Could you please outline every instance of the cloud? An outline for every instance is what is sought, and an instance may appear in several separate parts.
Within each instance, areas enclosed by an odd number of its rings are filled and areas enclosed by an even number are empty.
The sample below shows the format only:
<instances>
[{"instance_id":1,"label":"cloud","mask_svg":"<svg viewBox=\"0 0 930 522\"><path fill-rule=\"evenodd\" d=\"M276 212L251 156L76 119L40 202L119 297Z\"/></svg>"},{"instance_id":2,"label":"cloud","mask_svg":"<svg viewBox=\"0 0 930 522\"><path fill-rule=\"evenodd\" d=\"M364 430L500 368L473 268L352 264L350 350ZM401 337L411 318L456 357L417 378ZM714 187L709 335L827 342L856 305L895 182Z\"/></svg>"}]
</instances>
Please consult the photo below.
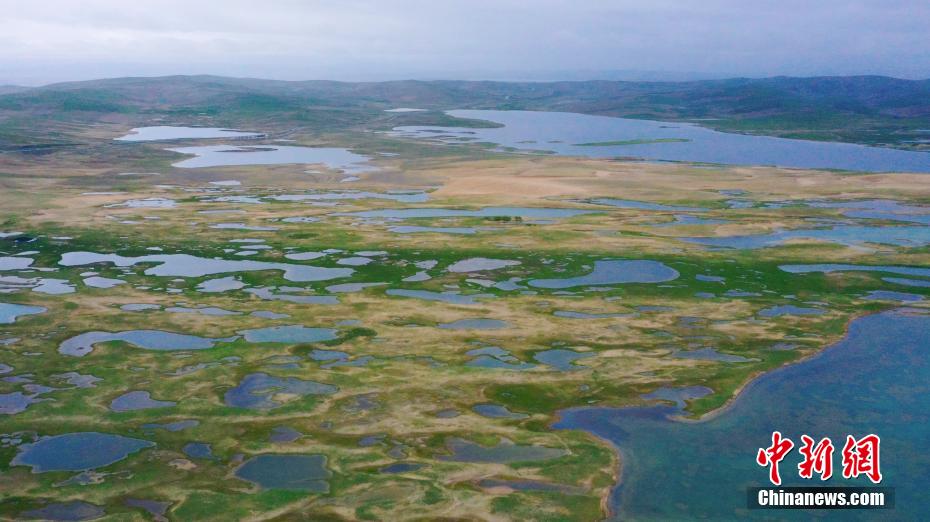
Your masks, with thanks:
<instances>
[{"instance_id":1,"label":"cloud","mask_svg":"<svg viewBox=\"0 0 930 522\"><path fill-rule=\"evenodd\" d=\"M930 20L930 3L925 1L773 0L653 0L647 1L485 0L346 0L186 1L44 0L40 1L0 0L0 83L54 81L80 77L183 73L206 73L298 79L332 77L373 79L424 76L518 75L526 72L631 70L692 71L723 75L886 74L930 78L930 50L925 42Z\"/></svg>"}]
</instances>

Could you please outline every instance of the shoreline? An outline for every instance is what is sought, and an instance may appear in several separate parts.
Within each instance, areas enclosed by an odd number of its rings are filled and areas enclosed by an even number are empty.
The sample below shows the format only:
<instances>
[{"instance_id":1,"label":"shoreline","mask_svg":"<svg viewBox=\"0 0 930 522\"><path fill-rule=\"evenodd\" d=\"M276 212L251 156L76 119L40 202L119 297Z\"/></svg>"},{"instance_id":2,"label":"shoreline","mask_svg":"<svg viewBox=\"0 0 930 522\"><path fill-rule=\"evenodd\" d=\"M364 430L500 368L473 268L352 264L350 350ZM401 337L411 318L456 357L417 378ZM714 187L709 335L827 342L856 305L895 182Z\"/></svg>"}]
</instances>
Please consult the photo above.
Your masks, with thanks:
<instances>
[{"instance_id":1,"label":"shoreline","mask_svg":"<svg viewBox=\"0 0 930 522\"><path fill-rule=\"evenodd\" d=\"M840 339L832 342L816 352L764 372L757 372L750 375L746 382L734 390L731 398L726 401L723 405L696 418L677 416L669 417L669 422L677 422L698 424L711 421L730 410L747 389L759 381L762 377L774 374L786 368L818 358L828 351L835 347L848 336L851 325L854 321L874 315L905 310L915 307L898 305L884 310L868 313L851 318L846 322ZM613 492L623 484L623 449L612 441L601 437L588 430L576 428L574 430L581 431L595 439L604 442L612 448L617 464L613 473L614 483L602 498L601 504L607 516L602 520L608 520L617 514L610 504L610 498ZM601 409L622 410L639 406L601 407L590 406L584 407L567 408L557 411L553 421L547 426L552 430L559 431L552 427L563 420L563 412L574 409L586 410Z\"/></svg>"}]
</instances>

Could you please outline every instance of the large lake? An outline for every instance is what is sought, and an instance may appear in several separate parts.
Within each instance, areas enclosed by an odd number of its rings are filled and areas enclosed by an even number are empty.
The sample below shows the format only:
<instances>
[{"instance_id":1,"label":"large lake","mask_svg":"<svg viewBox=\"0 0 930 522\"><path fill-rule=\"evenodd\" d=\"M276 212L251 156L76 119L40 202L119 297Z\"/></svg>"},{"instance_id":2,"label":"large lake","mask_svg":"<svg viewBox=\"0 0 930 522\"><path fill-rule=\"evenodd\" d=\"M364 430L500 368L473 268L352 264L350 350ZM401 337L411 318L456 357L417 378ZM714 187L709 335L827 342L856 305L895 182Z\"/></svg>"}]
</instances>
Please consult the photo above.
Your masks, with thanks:
<instances>
[{"instance_id":1,"label":"large lake","mask_svg":"<svg viewBox=\"0 0 930 522\"><path fill-rule=\"evenodd\" d=\"M930 455L927 451L930 427L930 316L898 312L888 312L853 320L845 339L815 357L764 375L746 387L729 409L702 423L670 420L680 410L670 405L623 408L580 408L566 411L556 428L587 430L619 447L622 457L621 484L612 492L611 503L619 519L673 520L698 519L837 519L926 520L930 511ZM772 430L779 430L797 445L780 465L784 486L821 485L819 480L805 481L797 477L800 436L831 437L836 447L833 478L822 485L872 485L868 480L842 480L841 451L847 433L860 437L872 432L881 436L882 485L896 489L896 508L892 511L747 511L747 486L767 486L768 470L757 465L754 459L758 448L770 445Z\"/></svg>"},{"instance_id":2,"label":"large lake","mask_svg":"<svg viewBox=\"0 0 930 522\"><path fill-rule=\"evenodd\" d=\"M563 155L595 157L634 157L653 160L699 162L739 165L768 165L797 168L815 168L863 171L930 172L930 152L905 151L841 143L797 140L717 132L697 125L556 112L476 110L453 110L447 112L454 117L492 121L504 125L497 128L472 128L417 126L402 126L394 129L394 135L442 141L446 143L487 142L523 151L548 151ZM629 142L625 144L593 145L610 142ZM677 140L659 142L653 140Z\"/></svg>"}]
</instances>

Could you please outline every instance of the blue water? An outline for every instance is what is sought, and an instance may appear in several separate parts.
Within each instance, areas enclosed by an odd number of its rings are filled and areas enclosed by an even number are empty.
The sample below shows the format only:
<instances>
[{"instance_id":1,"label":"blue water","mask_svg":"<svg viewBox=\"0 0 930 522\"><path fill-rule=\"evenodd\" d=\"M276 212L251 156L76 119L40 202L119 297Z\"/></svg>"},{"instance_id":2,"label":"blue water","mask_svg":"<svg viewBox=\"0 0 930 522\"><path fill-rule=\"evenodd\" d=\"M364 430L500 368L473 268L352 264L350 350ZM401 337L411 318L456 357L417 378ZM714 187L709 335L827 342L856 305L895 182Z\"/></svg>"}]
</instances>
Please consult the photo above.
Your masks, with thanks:
<instances>
[{"instance_id":1,"label":"blue water","mask_svg":"<svg viewBox=\"0 0 930 522\"><path fill-rule=\"evenodd\" d=\"M286 325L257 329L245 330L238 332L244 337L246 341L256 343L286 343L291 344L321 342L335 339L337 332L335 329L323 328L312 328L299 325Z\"/></svg>"},{"instance_id":2,"label":"blue water","mask_svg":"<svg viewBox=\"0 0 930 522\"><path fill-rule=\"evenodd\" d=\"M21 316L39 314L47 311L45 307L23 305L6 303L0 303L0 324L9 324L14 322Z\"/></svg>"},{"instance_id":3,"label":"blue water","mask_svg":"<svg viewBox=\"0 0 930 522\"><path fill-rule=\"evenodd\" d=\"M780 265L779 269L789 273L800 274L819 272L824 273L857 271L884 272L901 275L924 277L930 277L930 268L884 265L830 264L800 264L798 265Z\"/></svg>"},{"instance_id":4,"label":"blue water","mask_svg":"<svg viewBox=\"0 0 930 522\"><path fill-rule=\"evenodd\" d=\"M19 451L9 465L14 466L23 465L32 467L33 473L56 471L82 471L103 467L123 459L131 454L156 444L148 441L111 434L92 432L79 432L41 438L33 443L20 446Z\"/></svg>"},{"instance_id":5,"label":"blue water","mask_svg":"<svg viewBox=\"0 0 930 522\"><path fill-rule=\"evenodd\" d=\"M505 439L500 440L495 446L486 446L467 440L459 438L451 438L446 442L451 455L439 457L439 460L444 460L464 462L490 462L495 463L518 462L531 462L548 460L560 457L567 453L565 449L531 445L519 445Z\"/></svg>"},{"instance_id":6,"label":"blue water","mask_svg":"<svg viewBox=\"0 0 930 522\"><path fill-rule=\"evenodd\" d=\"M200 350L212 348L217 342L231 340L233 339L214 339L157 330L131 330L122 332L111 332L95 331L83 333L65 340L59 346L59 353L72 356L81 357L91 352L96 344L115 341L121 341L145 349L161 351L190 350Z\"/></svg>"},{"instance_id":7,"label":"blue water","mask_svg":"<svg viewBox=\"0 0 930 522\"><path fill-rule=\"evenodd\" d=\"M708 210L700 207L690 207L669 205L654 203L631 200L627 200L611 198L598 198L590 200L590 203L594 204L611 206L616 208L631 209L683 212L687 211L702 212Z\"/></svg>"},{"instance_id":8,"label":"blue water","mask_svg":"<svg viewBox=\"0 0 930 522\"><path fill-rule=\"evenodd\" d=\"M312 201L347 200L376 199L383 199L406 203L422 203L428 201L429 197L428 193L424 192L376 192L354 191L334 191L332 192L321 192L302 194L288 194L272 196L267 196L267 199L274 201L289 202Z\"/></svg>"},{"instance_id":9,"label":"blue water","mask_svg":"<svg viewBox=\"0 0 930 522\"><path fill-rule=\"evenodd\" d=\"M248 375L235 387L228 390L224 396L224 402L229 406L240 408L267 410L282 406L283 402L279 400L282 395L298 396L315 395L329 395L337 392L338 388L332 385L291 377L281 378L262 373L254 373Z\"/></svg>"},{"instance_id":10,"label":"blue water","mask_svg":"<svg viewBox=\"0 0 930 522\"><path fill-rule=\"evenodd\" d=\"M896 488L896 508L893 512L845 511L815 513L825 519L926 520L930 510L930 456L925 448L930 435L930 316L901 312L888 312L853 320L845 339L815 357L764 375L747 386L732 405L715 417L699 422L683 422L670 419L681 410L668 404L626 408L581 408L564 411L556 429L584 429L620 447L622 463L621 484L613 491L610 502L618 518L656 520L766 518L808 520L813 512L746 511L746 487L767 485L767 470L754 463L755 452L770 442L773 429L798 442L801 434L831 438L835 445L849 434L859 437L872 432L881 436L882 485ZM800 459L796 449L781 465L784 485L815 485L797 477L796 466ZM834 457L835 475L826 485L872 485L867 479L847 480L841 479L840 444Z\"/></svg>"},{"instance_id":11,"label":"blue water","mask_svg":"<svg viewBox=\"0 0 930 522\"><path fill-rule=\"evenodd\" d=\"M779 317L787 315L821 315L826 312L820 308L806 307L801 307L794 305L777 305L759 311L758 315L762 317Z\"/></svg>"},{"instance_id":12,"label":"blue water","mask_svg":"<svg viewBox=\"0 0 930 522\"><path fill-rule=\"evenodd\" d=\"M852 201L815 201L808 203L813 208L831 208L846 209L842 214L847 217L861 219L876 219L916 223L930 225L930 208L926 207L903 204L894 200L856 200Z\"/></svg>"},{"instance_id":13,"label":"blue water","mask_svg":"<svg viewBox=\"0 0 930 522\"><path fill-rule=\"evenodd\" d=\"M496 404L477 404L472 407L472 410L476 413L487 418L506 419L519 419L528 418L527 414L510 411L507 407Z\"/></svg>"},{"instance_id":14,"label":"blue water","mask_svg":"<svg viewBox=\"0 0 930 522\"><path fill-rule=\"evenodd\" d=\"M107 513L104 509L97 505L81 501L71 501L67 502L56 502L50 503L42 507L24 512L19 515L20 519L58 521L65 522L91 520L97 519L102 517Z\"/></svg>"},{"instance_id":15,"label":"blue water","mask_svg":"<svg viewBox=\"0 0 930 522\"><path fill-rule=\"evenodd\" d=\"M648 260L602 260L596 261L593 271L586 275L577 277L560 279L534 279L529 281L530 286L541 288L560 289L583 286L607 285L629 283L655 283L673 280L679 277L679 273L675 270L662 263Z\"/></svg>"},{"instance_id":16,"label":"blue water","mask_svg":"<svg viewBox=\"0 0 930 522\"><path fill-rule=\"evenodd\" d=\"M185 444L182 450L188 457L198 459L213 460L216 458L213 454L211 444L200 442L190 442Z\"/></svg>"},{"instance_id":17,"label":"blue water","mask_svg":"<svg viewBox=\"0 0 930 522\"><path fill-rule=\"evenodd\" d=\"M168 140L215 138L232 138L257 137L261 135L253 132L245 132L227 129L203 127L165 126L150 126L131 129L131 133L114 139L118 141L134 142Z\"/></svg>"},{"instance_id":18,"label":"blue water","mask_svg":"<svg viewBox=\"0 0 930 522\"><path fill-rule=\"evenodd\" d=\"M179 276L184 277L200 277L218 274L240 272L273 270L282 271L285 279L296 282L320 281L351 276L354 270L348 268L330 268L288 263L282 263L204 258L185 254L151 255L128 257L115 254L104 254L89 252L70 252L63 254L59 264L68 267L107 263L111 263L118 267L130 267L142 263L155 263L156 265L145 270L144 274L165 277Z\"/></svg>"},{"instance_id":19,"label":"blue water","mask_svg":"<svg viewBox=\"0 0 930 522\"><path fill-rule=\"evenodd\" d=\"M462 330L474 329L481 330L490 330L508 328L510 325L506 322L501 320L484 318L476 318L474 319L463 319L447 323L442 323L437 326L441 329Z\"/></svg>"},{"instance_id":20,"label":"blue water","mask_svg":"<svg viewBox=\"0 0 930 522\"><path fill-rule=\"evenodd\" d=\"M856 245L864 243L871 243L910 247L920 247L930 244L930 226L874 226L840 225L828 228L801 229L780 231L764 234L741 236L682 238L686 241L713 247L744 249L754 249L778 246L790 241L805 239L826 241L849 245Z\"/></svg>"},{"instance_id":21,"label":"blue water","mask_svg":"<svg viewBox=\"0 0 930 522\"><path fill-rule=\"evenodd\" d=\"M597 211L561 208L525 207L487 207L477 210L438 208L414 208L377 210L343 213L334 213L333 216L345 216L367 218L382 218L401 219L424 218L465 217L513 217L546 219L547 218L565 218L579 215L595 213Z\"/></svg>"},{"instance_id":22,"label":"blue water","mask_svg":"<svg viewBox=\"0 0 930 522\"><path fill-rule=\"evenodd\" d=\"M396 289L388 289L385 293L391 296L407 297L412 298L430 301L436 301L466 305L478 304L478 299L483 298L493 298L493 294L473 294L463 295L456 292L437 292L418 290Z\"/></svg>"},{"instance_id":23,"label":"blue water","mask_svg":"<svg viewBox=\"0 0 930 522\"><path fill-rule=\"evenodd\" d=\"M573 371L586 369L586 367L577 365L574 362L578 360L595 356L595 354L590 352L577 352L573 350L563 349L551 349L536 353L533 358L539 362L559 371Z\"/></svg>"},{"instance_id":24,"label":"blue water","mask_svg":"<svg viewBox=\"0 0 930 522\"><path fill-rule=\"evenodd\" d=\"M492 121L504 125L497 128L471 128L406 126L393 129L396 135L447 142L488 142L524 151L549 151L564 155L595 157L631 157L667 161L684 161L742 165L770 165L799 168L821 168L868 171L930 172L930 153L906 151L840 143L807 141L724 133L691 124L628 119L559 112L468 110L455 110L447 112L454 117ZM663 139L683 139L687 142L639 144L612 146L578 146L578 144L614 141Z\"/></svg>"},{"instance_id":25,"label":"blue water","mask_svg":"<svg viewBox=\"0 0 930 522\"><path fill-rule=\"evenodd\" d=\"M117 412L123 412L147 409L170 407L177 404L172 401L164 401L153 399L148 391L131 391L119 396L111 401L110 406L111 410Z\"/></svg>"},{"instance_id":26,"label":"blue water","mask_svg":"<svg viewBox=\"0 0 930 522\"><path fill-rule=\"evenodd\" d=\"M476 233L476 229L468 227L437 227L415 226L395 226L388 229L389 231L402 234L417 233L434 233L457 234L470 235Z\"/></svg>"},{"instance_id":27,"label":"blue water","mask_svg":"<svg viewBox=\"0 0 930 522\"><path fill-rule=\"evenodd\" d=\"M329 489L328 479L333 475L326 467L327 460L325 455L277 454L263 454L250 459L237 469L235 474L238 478L252 482L264 489L298 490L319 493L326 493Z\"/></svg>"},{"instance_id":28,"label":"blue water","mask_svg":"<svg viewBox=\"0 0 930 522\"><path fill-rule=\"evenodd\" d=\"M166 149L173 152L196 156L171 165L180 168L193 168L225 166L281 164L325 164L328 168L344 170L348 172L363 172L374 168L365 164L370 158L349 151L343 148L327 148L288 146L248 146L215 145L211 146L197 146Z\"/></svg>"}]
</instances>

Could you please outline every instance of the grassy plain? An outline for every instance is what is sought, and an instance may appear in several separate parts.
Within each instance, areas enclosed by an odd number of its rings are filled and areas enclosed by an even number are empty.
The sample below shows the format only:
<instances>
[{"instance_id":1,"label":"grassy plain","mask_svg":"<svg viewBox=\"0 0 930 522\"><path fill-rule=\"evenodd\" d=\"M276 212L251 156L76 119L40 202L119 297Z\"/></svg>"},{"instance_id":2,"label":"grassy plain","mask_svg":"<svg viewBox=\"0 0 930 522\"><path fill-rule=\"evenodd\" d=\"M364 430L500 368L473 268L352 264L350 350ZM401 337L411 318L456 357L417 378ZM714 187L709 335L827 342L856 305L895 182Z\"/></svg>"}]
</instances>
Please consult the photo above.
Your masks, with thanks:
<instances>
[{"instance_id":1,"label":"grassy plain","mask_svg":"<svg viewBox=\"0 0 930 522\"><path fill-rule=\"evenodd\" d=\"M640 396L662 387L707 386L714 393L689 403L686 414L697 416L721 407L752 377L815 353L841 337L849 320L896 303L862 299L868 291L887 287L880 273L789 274L777 268L782 264L823 262L921 266L930 264L928 248L840 244L806 239L759 250L710 249L681 238L757 234L809 226L817 220L844 220L842 209L809 207L805 200L893 199L914 204L930 202L930 179L926 175L850 173L490 154L465 145L450 152L370 134L292 136L300 146L356 141L355 150L397 151L401 156L375 159L376 169L347 184L339 172L307 165L177 169L162 144L110 144L38 155L0 156L0 232L19 230L33 240L0 239L0 256L22 253L54 272L3 272L2 276L67 278L78 291L55 296L21 290L2 295L3 302L45 306L49 312L0 326L0 337L21 339L3 348L1 361L35 382L60 387L23 412L0 418L0 432L25 438L79 431L115 433L153 441L158 445L91 474L88 485L66 483L73 472L34 473L9 463L18 450L12 443L0 448L0 486L6 513L17 513L51 501L81 500L102 505L115 521L148 517L123 503L127 497L168 501L170 519L330 520L594 520L604 517L607 496L616 479L619 460L610 447L584 433L549 429L561 408L593 405L618 407L646 403ZM144 255L167 253L340 267L337 260L360 251L386 251L346 279L301 283L284 280L279 270L234 274L247 288L221 293L200 293L196 285L219 276L161 277L143 273L151 264L124 269L108 265L60 267L61 254L74 251ZM221 339L244 330L281 325L339 328L337 340L314 344L227 342L205 351L148 351L121 342L103 343L82 359L57 353L60 342L82 332L156 329ZM241 461L262 453L323 453L333 474L326 494L260 489L233 476ZM583 276L601 259L649 259L678 270L679 278L660 284L621 284L559 291L525 286L529 279ZM404 207L480 208L488 206L560 207L597 211L590 214L551 220L481 218L419 218L399 223L330 214ZM337 385L338 393L323 396L273 395L280 408L250 411L225 405L224 394L255 371ZM549 460L466 462L449 459L451 442L458 437L490 447L502 442L562 449L565 455ZM337 206L267 200L274 195L347 190L427 190L428 202L414 204L378 199L339 200ZM339 295L337 305L262 299L244 289L301 287L297 295L332 295L325 287L350 281L385 284ZM712 224L674 224L681 211L630 209L591 204L594 198L613 198L702 208L699 217L724 222ZM147 390L156 399L178 402L174 407L117 413L107 407L114 398L130 390ZM497 346L533 368L514 370L473 367L469 350ZM486 295L467 305L387 295L390 288ZM474 257L520 261L518 265L483 272L447 272L450 264ZM589 354L567 372L539 362L536 355L555 348ZM308 356L315 350L339 350L368 364L327 368ZM397 233L389 229L396 224L476 228L475 234ZM506 320L507 328L451 330L436 325L474 317ZM94 387L67 389L54 377L68 371L102 378ZM761 310L787 304L821 309L822 315L759 316ZM181 451L190 440L210 443L217 460L194 459ZM742 358L742 362L681 358L676 353L705 349ZM471 409L486 402L504 406L522 418L488 418ZM143 424L199 419L197 427L177 432L143 429ZM81 282L88 271L127 282L110 289L92 288ZM127 208L123 201L155 197L175 200L173 208ZM209 306L242 313L222 316L166 311L177 306ZM116 124L84 130L89 138L107 140L129 127ZM269 442L270 433L284 425L304 434L294 442ZM271 248L238 258L242 238L260 239ZM287 260L285 253L342 250L309 262ZM267 198L258 204L206 201L223 195ZM224 221L277 229L263 231L210 228ZM393 474L379 470L397 462L419 464L419 469ZM162 309L127 313L121 304L154 303ZM486 480L531 481L537 488L491 485ZM559 317L557 310L614 316L583 319ZM486 285L511 279L522 285L515 291ZM255 309L288 315L277 320L251 316ZM20 391L21 383L0 382L0 394ZM424 270L432 278L417 283L402 280ZM317 218L316 222L288 223L279 219L295 216ZM748 208L730 208L733 197L752 203ZM238 180L242 186L210 185L221 180ZM930 294L927 288L907 288L908 293ZM435 260L433 269L414 265ZM201 213L239 209L245 213Z\"/></svg>"}]
</instances>

